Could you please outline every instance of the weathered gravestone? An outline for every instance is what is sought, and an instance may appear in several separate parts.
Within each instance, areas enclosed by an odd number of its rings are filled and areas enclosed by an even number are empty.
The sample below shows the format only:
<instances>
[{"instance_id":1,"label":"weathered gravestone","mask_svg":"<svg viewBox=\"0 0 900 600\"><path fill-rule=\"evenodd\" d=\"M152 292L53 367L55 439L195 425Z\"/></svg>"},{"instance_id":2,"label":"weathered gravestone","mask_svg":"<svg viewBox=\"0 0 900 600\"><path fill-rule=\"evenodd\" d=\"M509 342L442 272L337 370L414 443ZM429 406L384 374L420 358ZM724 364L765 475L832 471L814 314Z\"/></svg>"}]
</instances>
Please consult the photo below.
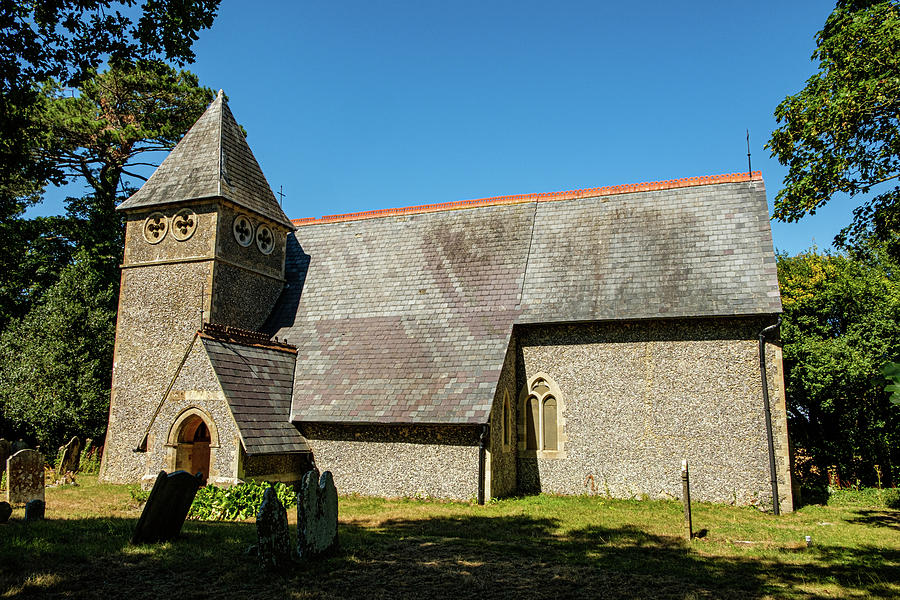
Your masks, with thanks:
<instances>
[{"instance_id":1,"label":"weathered gravestone","mask_svg":"<svg viewBox=\"0 0 900 600\"><path fill-rule=\"evenodd\" d=\"M57 478L60 479L68 472L77 473L79 469L82 445L78 437L74 436L67 444L59 448L57 464Z\"/></svg>"},{"instance_id":2,"label":"weathered gravestone","mask_svg":"<svg viewBox=\"0 0 900 600\"><path fill-rule=\"evenodd\" d=\"M38 451L26 449L14 453L7 461L7 501L11 504L27 503L33 500L44 500L45 473L43 456Z\"/></svg>"},{"instance_id":3,"label":"weathered gravestone","mask_svg":"<svg viewBox=\"0 0 900 600\"><path fill-rule=\"evenodd\" d=\"M193 500L202 482L202 473L193 476L185 471L176 471L171 474L161 471L156 480L135 529L131 542L133 544L140 544L170 541L179 535Z\"/></svg>"},{"instance_id":4,"label":"weathered gravestone","mask_svg":"<svg viewBox=\"0 0 900 600\"><path fill-rule=\"evenodd\" d=\"M12 455L12 443L5 439L0 438L0 479L5 471L7 459Z\"/></svg>"},{"instance_id":5,"label":"weathered gravestone","mask_svg":"<svg viewBox=\"0 0 900 600\"><path fill-rule=\"evenodd\" d=\"M256 518L256 523L258 536L257 553L261 563L267 568L274 569L286 566L291 562L291 551L290 536L287 517L287 511L279 499L274 488L270 487L264 493L262 502Z\"/></svg>"},{"instance_id":6,"label":"weathered gravestone","mask_svg":"<svg viewBox=\"0 0 900 600\"><path fill-rule=\"evenodd\" d=\"M45 518L45 508L46 506L44 500L32 500L27 503L25 509L25 522L32 522L42 520Z\"/></svg>"},{"instance_id":7,"label":"weathered gravestone","mask_svg":"<svg viewBox=\"0 0 900 600\"><path fill-rule=\"evenodd\" d=\"M337 527L338 511L338 498L331 471L325 471L320 477L317 468L305 473L301 483L301 491L298 498L298 525L299 531L297 552L301 559L314 558L332 551L338 547Z\"/></svg>"},{"instance_id":8,"label":"weathered gravestone","mask_svg":"<svg viewBox=\"0 0 900 600\"><path fill-rule=\"evenodd\" d=\"M12 513L12 507L9 503L4 501L0 501L0 524L6 523L9 519Z\"/></svg>"}]
</instances>

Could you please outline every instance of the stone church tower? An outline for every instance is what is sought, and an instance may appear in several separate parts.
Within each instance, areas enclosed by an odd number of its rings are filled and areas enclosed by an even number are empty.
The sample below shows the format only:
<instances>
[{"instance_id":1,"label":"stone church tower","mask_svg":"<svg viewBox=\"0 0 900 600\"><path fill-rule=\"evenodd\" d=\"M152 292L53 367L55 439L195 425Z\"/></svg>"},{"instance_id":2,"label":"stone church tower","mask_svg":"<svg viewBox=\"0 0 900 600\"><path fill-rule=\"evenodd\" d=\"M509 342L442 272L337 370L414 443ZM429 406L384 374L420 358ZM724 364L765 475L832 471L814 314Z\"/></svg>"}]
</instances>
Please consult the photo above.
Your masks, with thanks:
<instances>
[{"instance_id":1,"label":"stone church tower","mask_svg":"<svg viewBox=\"0 0 900 600\"><path fill-rule=\"evenodd\" d=\"M125 213L127 223L118 312L108 433L101 474L105 482L131 482L139 480L148 468L146 454L134 451L145 446L147 430L185 359L197 331L206 323L258 330L262 327L283 288L286 238L293 225L280 208L221 92L142 188L117 208Z\"/></svg>"}]
</instances>

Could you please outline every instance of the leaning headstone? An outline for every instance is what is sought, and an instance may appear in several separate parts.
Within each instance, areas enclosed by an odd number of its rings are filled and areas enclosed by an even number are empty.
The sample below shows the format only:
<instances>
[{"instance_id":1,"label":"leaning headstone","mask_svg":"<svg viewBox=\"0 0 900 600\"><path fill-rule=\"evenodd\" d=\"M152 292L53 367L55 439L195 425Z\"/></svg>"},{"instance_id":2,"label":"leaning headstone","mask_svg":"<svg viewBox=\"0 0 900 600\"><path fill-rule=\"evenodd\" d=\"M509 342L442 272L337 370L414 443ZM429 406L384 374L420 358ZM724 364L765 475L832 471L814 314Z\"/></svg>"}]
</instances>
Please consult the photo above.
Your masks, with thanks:
<instances>
[{"instance_id":1,"label":"leaning headstone","mask_svg":"<svg viewBox=\"0 0 900 600\"><path fill-rule=\"evenodd\" d=\"M301 559L314 558L328 553L337 548L338 544L337 524L338 514L338 498L331 471L325 471L320 478L317 468L305 473L301 483L301 491L298 498L298 525L299 531L297 552Z\"/></svg>"},{"instance_id":2,"label":"leaning headstone","mask_svg":"<svg viewBox=\"0 0 900 600\"><path fill-rule=\"evenodd\" d=\"M77 473L80 465L81 449L81 442L77 436L73 436L73 438L65 445L59 448L57 464L57 478L62 478L67 472Z\"/></svg>"},{"instance_id":3,"label":"leaning headstone","mask_svg":"<svg viewBox=\"0 0 900 600\"><path fill-rule=\"evenodd\" d=\"M9 519L12 513L12 506L8 502L0 501L0 524L6 523Z\"/></svg>"},{"instance_id":4,"label":"leaning headstone","mask_svg":"<svg viewBox=\"0 0 900 600\"><path fill-rule=\"evenodd\" d=\"M32 500L26 504L25 511L25 522L32 522L42 520L45 518L45 502L42 500Z\"/></svg>"},{"instance_id":5,"label":"leaning headstone","mask_svg":"<svg viewBox=\"0 0 900 600\"><path fill-rule=\"evenodd\" d=\"M256 521L258 537L257 554L264 567L272 569L283 568L291 562L291 551L290 536L286 510L272 486L265 490Z\"/></svg>"},{"instance_id":6,"label":"leaning headstone","mask_svg":"<svg viewBox=\"0 0 900 600\"><path fill-rule=\"evenodd\" d=\"M161 471L158 476L148 498L134 532L131 544L142 544L169 541L177 537L180 532L196 493L202 482L202 473L193 476L185 471L176 471L171 474Z\"/></svg>"},{"instance_id":7,"label":"leaning headstone","mask_svg":"<svg viewBox=\"0 0 900 600\"><path fill-rule=\"evenodd\" d=\"M0 438L0 478L5 471L7 459L12 455L12 443L5 439Z\"/></svg>"},{"instance_id":8,"label":"leaning headstone","mask_svg":"<svg viewBox=\"0 0 900 600\"><path fill-rule=\"evenodd\" d=\"M27 503L33 500L44 500L45 473L43 456L37 451L25 449L13 454L7 461L7 501L11 504Z\"/></svg>"}]
</instances>

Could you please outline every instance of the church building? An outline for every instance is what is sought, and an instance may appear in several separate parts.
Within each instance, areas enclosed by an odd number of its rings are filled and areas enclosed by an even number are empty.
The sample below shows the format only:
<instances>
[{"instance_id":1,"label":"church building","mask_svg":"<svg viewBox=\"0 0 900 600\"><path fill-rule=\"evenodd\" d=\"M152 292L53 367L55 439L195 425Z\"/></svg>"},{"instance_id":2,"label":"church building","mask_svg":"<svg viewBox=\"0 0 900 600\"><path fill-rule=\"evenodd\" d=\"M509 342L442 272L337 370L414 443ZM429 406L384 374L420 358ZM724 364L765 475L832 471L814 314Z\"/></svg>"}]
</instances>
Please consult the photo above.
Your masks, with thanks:
<instances>
[{"instance_id":1,"label":"church building","mask_svg":"<svg viewBox=\"0 0 900 600\"><path fill-rule=\"evenodd\" d=\"M140 190L119 206L127 218L108 433L101 477L108 482L152 482L159 470L201 472L209 484L230 485L248 479L295 482L313 465L332 472L341 494L478 499L539 492L637 497L679 497L682 459L689 461L695 500L771 506L774 493L782 510L793 509L784 390L776 323L781 307L765 189L759 172L693 178L554 193L502 197L293 220L283 212L221 93Z\"/></svg>"}]
</instances>

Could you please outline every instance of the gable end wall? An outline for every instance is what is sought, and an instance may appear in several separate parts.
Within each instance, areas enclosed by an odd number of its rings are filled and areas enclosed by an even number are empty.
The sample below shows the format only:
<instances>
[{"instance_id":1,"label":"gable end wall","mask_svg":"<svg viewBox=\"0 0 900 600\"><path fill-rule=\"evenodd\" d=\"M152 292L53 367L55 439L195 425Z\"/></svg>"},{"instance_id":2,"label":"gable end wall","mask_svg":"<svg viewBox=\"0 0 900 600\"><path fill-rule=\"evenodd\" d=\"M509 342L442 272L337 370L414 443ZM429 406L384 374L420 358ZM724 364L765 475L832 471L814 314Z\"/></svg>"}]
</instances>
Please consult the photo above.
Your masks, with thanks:
<instances>
[{"instance_id":1,"label":"gable end wall","mask_svg":"<svg viewBox=\"0 0 900 600\"><path fill-rule=\"evenodd\" d=\"M544 372L554 380L563 396L566 443L565 458L518 457L519 492L538 491L565 494L595 494L622 497L680 498L681 492L680 470L682 458L689 460L693 500L771 506L771 489L759 366L757 335L761 329L775 321L773 317L683 320L524 327L518 330L517 374L519 390L537 373ZM778 346L768 344L767 360L781 510L793 509L788 459L786 417Z\"/></svg>"},{"instance_id":2,"label":"gable end wall","mask_svg":"<svg viewBox=\"0 0 900 600\"><path fill-rule=\"evenodd\" d=\"M221 485L230 485L237 482L241 445L239 433L226 399L213 370L208 357L199 339L195 339L189 354L150 429L146 453L142 455L146 463L144 481L152 482L160 470L172 471L175 467L175 448L167 444L170 431L177 418L188 409L196 408L210 417L218 438L218 444L211 445L209 483Z\"/></svg>"}]
</instances>

